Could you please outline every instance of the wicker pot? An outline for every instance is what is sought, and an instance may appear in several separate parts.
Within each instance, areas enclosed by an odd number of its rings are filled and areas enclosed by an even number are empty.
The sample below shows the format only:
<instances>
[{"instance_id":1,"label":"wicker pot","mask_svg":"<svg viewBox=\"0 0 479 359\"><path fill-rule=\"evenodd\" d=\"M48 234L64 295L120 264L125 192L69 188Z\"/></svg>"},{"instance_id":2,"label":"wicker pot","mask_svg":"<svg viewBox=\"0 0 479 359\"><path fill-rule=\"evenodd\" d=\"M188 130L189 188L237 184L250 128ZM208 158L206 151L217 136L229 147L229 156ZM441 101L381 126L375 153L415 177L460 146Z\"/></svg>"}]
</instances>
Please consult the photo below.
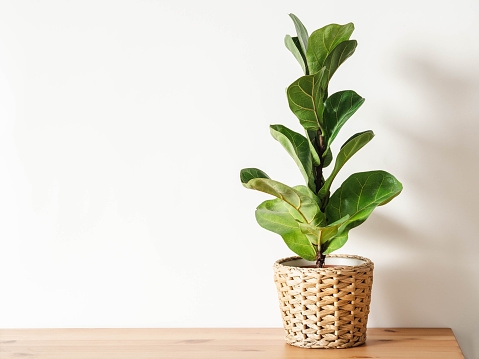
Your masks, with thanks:
<instances>
[{"instance_id":1,"label":"wicker pot","mask_svg":"<svg viewBox=\"0 0 479 359\"><path fill-rule=\"evenodd\" d=\"M315 264L298 257L291 257L278 260L274 265L274 278L277 288L287 343L291 345L306 348L346 348L361 345L366 341L366 329L370 303L374 264L369 259L357 256L347 255L328 255L325 264L340 265L342 267L318 268L301 268L301 266Z\"/></svg>"}]
</instances>

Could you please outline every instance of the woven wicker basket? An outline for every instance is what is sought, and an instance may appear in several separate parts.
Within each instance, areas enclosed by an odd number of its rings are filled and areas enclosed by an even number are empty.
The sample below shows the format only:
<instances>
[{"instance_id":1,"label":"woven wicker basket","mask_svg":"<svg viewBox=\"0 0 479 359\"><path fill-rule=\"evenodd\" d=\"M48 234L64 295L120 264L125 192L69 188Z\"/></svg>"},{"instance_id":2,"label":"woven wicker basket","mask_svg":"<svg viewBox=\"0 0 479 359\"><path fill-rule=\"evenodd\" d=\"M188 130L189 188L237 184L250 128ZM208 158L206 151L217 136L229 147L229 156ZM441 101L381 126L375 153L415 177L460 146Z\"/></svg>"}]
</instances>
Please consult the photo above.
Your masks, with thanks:
<instances>
[{"instance_id":1,"label":"woven wicker basket","mask_svg":"<svg viewBox=\"0 0 479 359\"><path fill-rule=\"evenodd\" d=\"M291 257L278 260L274 265L274 279L277 287L284 328L286 333L286 342L291 345L306 348L346 348L361 345L366 341L366 329L370 303L374 264L369 259L357 256L345 255L328 255L326 261L346 261L350 260L357 265L326 268L304 268L293 266L294 262L305 261L298 257Z\"/></svg>"}]
</instances>

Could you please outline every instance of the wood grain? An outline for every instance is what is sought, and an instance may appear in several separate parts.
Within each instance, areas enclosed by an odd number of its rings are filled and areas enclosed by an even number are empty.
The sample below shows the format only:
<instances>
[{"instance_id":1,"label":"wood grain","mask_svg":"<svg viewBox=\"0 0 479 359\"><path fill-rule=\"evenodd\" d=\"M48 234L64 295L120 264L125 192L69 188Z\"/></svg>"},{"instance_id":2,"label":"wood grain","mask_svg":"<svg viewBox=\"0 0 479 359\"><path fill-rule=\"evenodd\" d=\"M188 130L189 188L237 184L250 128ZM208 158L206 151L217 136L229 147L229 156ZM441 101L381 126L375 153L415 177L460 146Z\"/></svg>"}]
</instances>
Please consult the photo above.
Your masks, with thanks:
<instances>
[{"instance_id":1,"label":"wood grain","mask_svg":"<svg viewBox=\"0 0 479 359\"><path fill-rule=\"evenodd\" d=\"M290 359L325 358L329 359L344 358L375 358L454 359L464 358L451 329L445 328L368 328L368 339L365 345L359 347L346 349L306 349L289 346L284 342L282 329L273 328L261 329L250 328L230 329L4 329L0 330L0 359L20 358L33 359L173 359L183 358L210 359L224 358L229 359L241 358Z\"/></svg>"}]
</instances>

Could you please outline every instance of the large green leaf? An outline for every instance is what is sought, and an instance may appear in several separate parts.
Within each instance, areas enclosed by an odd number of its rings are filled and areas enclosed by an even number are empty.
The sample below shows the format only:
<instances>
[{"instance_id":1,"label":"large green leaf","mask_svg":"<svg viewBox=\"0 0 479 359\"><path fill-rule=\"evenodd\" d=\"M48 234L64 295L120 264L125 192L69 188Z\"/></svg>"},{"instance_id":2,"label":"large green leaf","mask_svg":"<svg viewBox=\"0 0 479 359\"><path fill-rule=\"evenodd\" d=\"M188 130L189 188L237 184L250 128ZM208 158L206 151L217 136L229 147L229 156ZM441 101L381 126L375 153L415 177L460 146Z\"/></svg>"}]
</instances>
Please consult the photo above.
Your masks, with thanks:
<instances>
[{"instance_id":1,"label":"large green leaf","mask_svg":"<svg viewBox=\"0 0 479 359\"><path fill-rule=\"evenodd\" d=\"M293 55L302 67L304 73L308 75L308 71L306 59L304 53L302 52L301 45L300 45L298 37L291 37L290 35L286 35L284 40L285 44L288 49Z\"/></svg>"},{"instance_id":2,"label":"large green leaf","mask_svg":"<svg viewBox=\"0 0 479 359\"><path fill-rule=\"evenodd\" d=\"M320 190L318 194L319 198L324 198L330 190L331 185L334 179L340 170L344 165L352 156L369 142L374 136L373 131L363 131L365 132L358 133L349 138L341 148L336 158L335 165L332 172Z\"/></svg>"},{"instance_id":3,"label":"large green leaf","mask_svg":"<svg viewBox=\"0 0 479 359\"><path fill-rule=\"evenodd\" d=\"M364 102L366 100L360 96L355 92L351 90L337 92L330 96L324 103L325 108L323 114L324 130L326 141L326 148L329 149L333 141L336 137L342 127L346 122L357 110Z\"/></svg>"},{"instance_id":4,"label":"large green leaf","mask_svg":"<svg viewBox=\"0 0 479 359\"><path fill-rule=\"evenodd\" d=\"M333 75L340 65L353 54L357 46L357 40L348 40L341 43L334 48L325 59L324 64L325 71L321 78L321 90L326 91L330 80Z\"/></svg>"},{"instance_id":5,"label":"large green leaf","mask_svg":"<svg viewBox=\"0 0 479 359\"><path fill-rule=\"evenodd\" d=\"M273 137L282 145L295 161L310 189L316 192L315 177L314 179L312 158L309 144L307 138L300 134L293 131L282 125L271 125L270 130Z\"/></svg>"},{"instance_id":6,"label":"large green leaf","mask_svg":"<svg viewBox=\"0 0 479 359\"><path fill-rule=\"evenodd\" d=\"M324 27L313 32L309 38L306 54L306 58L309 65L310 74L314 74L322 69L324 65L325 59L338 44L349 39L354 29L354 25L351 23L344 25L331 24Z\"/></svg>"},{"instance_id":7,"label":"large green leaf","mask_svg":"<svg viewBox=\"0 0 479 359\"><path fill-rule=\"evenodd\" d=\"M266 200L258 206L255 213L256 219L259 225L264 228L280 235L288 247L294 252L303 258L311 261L315 260L316 251L308 239L301 231L298 223L289 211L288 205L280 199Z\"/></svg>"},{"instance_id":8,"label":"large green leaf","mask_svg":"<svg viewBox=\"0 0 479 359\"><path fill-rule=\"evenodd\" d=\"M320 211L317 202L311 197L286 185L263 176L264 172L259 170L262 177L253 178L244 183L243 178L249 178L252 169L245 169L249 172L247 175L243 175L243 169L240 176L241 177L243 185L247 188L256 190L267 193L281 199L282 200L294 208L306 223L310 223L314 221Z\"/></svg>"},{"instance_id":9,"label":"large green leaf","mask_svg":"<svg viewBox=\"0 0 479 359\"><path fill-rule=\"evenodd\" d=\"M376 207L388 203L402 191L403 186L394 176L384 171L370 171L353 174L345 180L339 189L334 192L327 205L325 211L328 222L334 222L349 214L349 218L338 235L329 242L324 253L329 253L343 246L347 241L349 231L361 224L366 220Z\"/></svg>"},{"instance_id":10,"label":"large green leaf","mask_svg":"<svg viewBox=\"0 0 479 359\"><path fill-rule=\"evenodd\" d=\"M308 42L308 37L309 39L308 33L305 27L299 19L298 17L291 13L289 15L293 21L295 26L300 45L302 50L303 54L306 54L307 50Z\"/></svg>"},{"instance_id":11,"label":"large green leaf","mask_svg":"<svg viewBox=\"0 0 479 359\"><path fill-rule=\"evenodd\" d=\"M345 222L349 219L349 215L346 216L335 222L329 225L322 227L317 225L313 225L304 223L299 223L299 226L303 234L305 234L309 241L314 245L323 244L327 242L332 238L338 233Z\"/></svg>"},{"instance_id":12,"label":"large green leaf","mask_svg":"<svg viewBox=\"0 0 479 359\"><path fill-rule=\"evenodd\" d=\"M316 131L322 128L322 119L324 108L323 99L324 93L320 87L322 75L326 69L324 69L314 75L309 75L301 77L290 85L287 90L287 94L289 106L292 111L298 118L302 126L307 130L314 130Z\"/></svg>"}]
</instances>

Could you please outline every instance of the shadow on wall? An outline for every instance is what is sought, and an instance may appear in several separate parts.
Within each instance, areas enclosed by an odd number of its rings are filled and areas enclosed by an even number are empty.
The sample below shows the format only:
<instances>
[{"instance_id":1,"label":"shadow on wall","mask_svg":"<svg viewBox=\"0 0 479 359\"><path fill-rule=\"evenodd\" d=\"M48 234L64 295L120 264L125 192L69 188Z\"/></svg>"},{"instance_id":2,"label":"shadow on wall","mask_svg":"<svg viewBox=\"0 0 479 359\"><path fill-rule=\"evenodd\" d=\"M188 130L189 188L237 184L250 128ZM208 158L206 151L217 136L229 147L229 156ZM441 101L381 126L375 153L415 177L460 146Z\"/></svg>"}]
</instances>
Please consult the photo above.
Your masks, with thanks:
<instances>
[{"instance_id":1,"label":"shadow on wall","mask_svg":"<svg viewBox=\"0 0 479 359\"><path fill-rule=\"evenodd\" d=\"M402 175L409 202L415 207L407 228L383 217L368 228L375 238L390 238L385 247L399 253L405 253L404 260L388 264L388 268L382 268L379 300L385 308L390 322L406 326L452 327L466 358L479 358L479 162L479 72L466 68L439 67L437 61L418 58L405 58L398 69L405 80L419 96L420 106L429 114L427 118L417 118L417 126L406 125L396 114L392 120L408 154L408 169Z\"/></svg>"}]
</instances>

